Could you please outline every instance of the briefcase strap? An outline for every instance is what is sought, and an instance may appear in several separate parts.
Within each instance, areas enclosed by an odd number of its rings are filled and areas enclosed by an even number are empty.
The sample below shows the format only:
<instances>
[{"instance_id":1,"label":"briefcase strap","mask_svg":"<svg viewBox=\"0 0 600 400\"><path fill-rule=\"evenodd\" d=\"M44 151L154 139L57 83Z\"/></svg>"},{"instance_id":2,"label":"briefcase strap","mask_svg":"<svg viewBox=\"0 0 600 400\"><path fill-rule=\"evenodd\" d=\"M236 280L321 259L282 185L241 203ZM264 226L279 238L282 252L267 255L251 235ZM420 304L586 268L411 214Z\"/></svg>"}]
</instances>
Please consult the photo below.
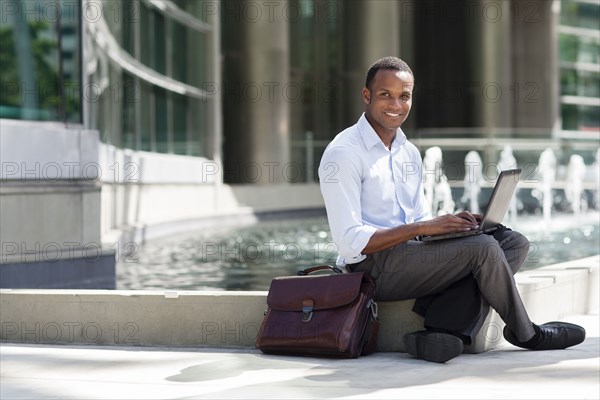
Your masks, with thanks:
<instances>
[{"instance_id":1,"label":"briefcase strap","mask_svg":"<svg viewBox=\"0 0 600 400\"><path fill-rule=\"evenodd\" d=\"M320 265L318 266L312 267L307 269L301 270L297 272L297 275L302 276L308 275L315 272L322 271L328 271L338 273L343 273L344 271L340 268L336 266L326 265Z\"/></svg>"}]
</instances>

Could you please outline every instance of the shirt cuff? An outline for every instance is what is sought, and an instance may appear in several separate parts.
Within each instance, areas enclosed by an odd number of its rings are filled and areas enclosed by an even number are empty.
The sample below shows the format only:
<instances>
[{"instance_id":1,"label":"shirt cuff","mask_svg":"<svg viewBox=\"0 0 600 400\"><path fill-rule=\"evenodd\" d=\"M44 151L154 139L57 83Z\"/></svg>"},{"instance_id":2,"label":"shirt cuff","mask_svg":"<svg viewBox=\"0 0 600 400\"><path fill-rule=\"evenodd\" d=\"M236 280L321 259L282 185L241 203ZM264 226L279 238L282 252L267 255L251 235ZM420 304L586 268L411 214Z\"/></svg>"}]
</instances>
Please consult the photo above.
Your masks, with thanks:
<instances>
[{"instance_id":1,"label":"shirt cuff","mask_svg":"<svg viewBox=\"0 0 600 400\"><path fill-rule=\"evenodd\" d=\"M345 263L350 264L356 263L362 261L366 256L361 253L367 245L370 239L377 230L377 228L367 225L362 225L359 229L349 246L349 248L339 254L344 258Z\"/></svg>"}]
</instances>

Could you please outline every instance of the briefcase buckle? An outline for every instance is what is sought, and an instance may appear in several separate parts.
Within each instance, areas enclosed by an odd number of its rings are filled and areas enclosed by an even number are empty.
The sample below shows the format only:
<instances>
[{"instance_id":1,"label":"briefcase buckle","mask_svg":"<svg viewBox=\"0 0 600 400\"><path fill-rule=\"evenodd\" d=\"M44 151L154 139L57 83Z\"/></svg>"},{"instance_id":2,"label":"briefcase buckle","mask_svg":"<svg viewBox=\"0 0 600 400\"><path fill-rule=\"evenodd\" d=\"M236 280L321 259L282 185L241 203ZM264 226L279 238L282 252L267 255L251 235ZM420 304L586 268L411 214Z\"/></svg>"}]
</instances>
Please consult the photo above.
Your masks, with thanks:
<instances>
[{"instance_id":1,"label":"briefcase buckle","mask_svg":"<svg viewBox=\"0 0 600 400\"><path fill-rule=\"evenodd\" d=\"M310 299L305 299L307 300L303 300L302 319L303 322L309 322L311 319L313 315L314 305L314 301Z\"/></svg>"}]
</instances>

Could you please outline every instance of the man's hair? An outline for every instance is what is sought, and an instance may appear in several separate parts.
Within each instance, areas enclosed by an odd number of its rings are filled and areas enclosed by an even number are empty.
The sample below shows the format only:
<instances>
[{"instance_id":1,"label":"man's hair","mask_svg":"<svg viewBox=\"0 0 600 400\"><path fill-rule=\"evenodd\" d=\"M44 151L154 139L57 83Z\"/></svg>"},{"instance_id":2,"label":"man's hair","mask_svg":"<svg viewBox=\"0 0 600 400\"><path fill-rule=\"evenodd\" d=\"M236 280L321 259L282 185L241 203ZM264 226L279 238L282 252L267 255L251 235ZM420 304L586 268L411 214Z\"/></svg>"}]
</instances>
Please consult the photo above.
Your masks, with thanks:
<instances>
[{"instance_id":1,"label":"man's hair","mask_svg":"<svg viewBox=\"0 0 600 400\"><path fill-rule=\"evenodd\" d=\"M414 79L414 74L406 62L396 57L389 56L380 59L373 63L369 69L367 73L365 87L369 88L376 74L379 70L384 70L405 71L411 74Z\"/></svg>"}]
</instances>

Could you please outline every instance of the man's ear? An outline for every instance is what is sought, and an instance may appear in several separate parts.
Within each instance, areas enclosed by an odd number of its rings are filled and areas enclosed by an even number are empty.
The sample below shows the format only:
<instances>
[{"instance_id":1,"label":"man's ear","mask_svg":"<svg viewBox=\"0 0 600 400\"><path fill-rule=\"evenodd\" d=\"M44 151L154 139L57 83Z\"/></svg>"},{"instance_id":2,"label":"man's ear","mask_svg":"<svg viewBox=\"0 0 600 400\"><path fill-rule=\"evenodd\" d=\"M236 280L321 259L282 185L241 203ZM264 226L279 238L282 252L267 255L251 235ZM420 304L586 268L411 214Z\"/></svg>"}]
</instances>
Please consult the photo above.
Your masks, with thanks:
<instances>
[{"instance_id":1,"label":"man's ear","mask_svg":"<svg viewBox=\"0 0 600 400\"><path fill-rule=\"evenodd\" d=\"M365 104L369 104L371 100L371 94L369 89L365 87L362 91L362 99Z\"/></svg>"}]
</instances>

